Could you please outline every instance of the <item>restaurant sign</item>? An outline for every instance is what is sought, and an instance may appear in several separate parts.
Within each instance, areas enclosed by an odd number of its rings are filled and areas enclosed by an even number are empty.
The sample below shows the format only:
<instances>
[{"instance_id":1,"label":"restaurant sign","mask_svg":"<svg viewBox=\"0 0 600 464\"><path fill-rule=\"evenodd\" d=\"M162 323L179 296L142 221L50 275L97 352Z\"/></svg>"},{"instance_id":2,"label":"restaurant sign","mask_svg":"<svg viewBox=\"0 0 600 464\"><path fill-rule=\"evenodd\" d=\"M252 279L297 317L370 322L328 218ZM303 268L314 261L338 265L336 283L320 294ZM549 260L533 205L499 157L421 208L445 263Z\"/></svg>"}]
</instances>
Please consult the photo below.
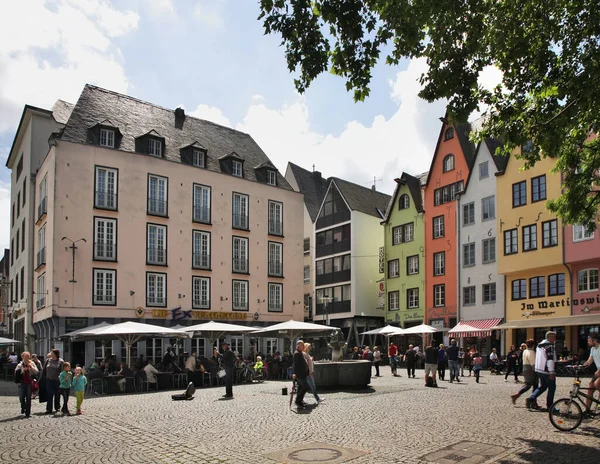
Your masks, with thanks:
<instances>
[{"instance_id":1,"label":"restaurant sign","mask_svg":"<svg viewBox=\"0 0 600 464\"><path fill-rule=\"evenodd\" d=\"M152 317L157 318L170 318L174 320L186 320L190 319L195 320L246 320L248 313L232 313L224 312L196 311L190 310L184 311L179 307L170 310L164 309L152 309Z\"/></svg>"},{"instance_id":2,"label":"restaurant sign","mask_svg":"<svg viewBox=\"0 0 600 464\"><path fill-rule=\"evenodd\" d=\"M385 272L385 249L384 247L380 247L379 250L379 272L380 274L384 274Z\"/></svg>"},{"instance_id":3,"label":"restaurant sign","mask_svg":"<svg viewBox=\"0 0 600 464\"><path fill-rule=\"evenodd\" d=\"M88 327L88 318L65 318L65 331L66 333L82 329Z\"/></svg>"},{"instance_id":4,"label":"restaurant sign","mask_svg":"<svg viewBox=\"0 0 600 464\"><path fill-rule=\"evenodd\" d=\"M548 316L556 314L556 309L559 308L570 307L570 300L568 297L560 300L543 300L537 301L537 304L527 303L521 303L521 313L522 317L528 318L532 316Z\"/></svg>"}]
</instances>

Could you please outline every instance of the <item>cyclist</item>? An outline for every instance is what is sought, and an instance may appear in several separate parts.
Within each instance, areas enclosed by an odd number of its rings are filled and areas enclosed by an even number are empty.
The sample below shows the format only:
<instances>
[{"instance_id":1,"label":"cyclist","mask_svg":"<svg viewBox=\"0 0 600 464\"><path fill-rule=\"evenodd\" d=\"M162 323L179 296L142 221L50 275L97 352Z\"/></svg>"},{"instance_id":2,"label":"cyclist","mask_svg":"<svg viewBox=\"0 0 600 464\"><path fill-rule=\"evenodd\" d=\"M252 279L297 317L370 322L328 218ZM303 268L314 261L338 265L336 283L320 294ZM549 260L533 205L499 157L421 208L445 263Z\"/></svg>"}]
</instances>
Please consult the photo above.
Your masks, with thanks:
<instances>
[{"instance_id":1,"label":"cyclist","mask_svg":"<svg viewBox=\"0 0 600 464\"><path fill-rule=\"evenodd\" d=\"M588 334L588 345L590 348L590 355L588 360L582 366L587 367L593 363L595 364L596 370L593 377L590 382L589 387L590 388L589 393L590 398L586 400L586 411L590 410L594 390L600 391L600 335L596 333Z\"/></svg>"}]
</instances>

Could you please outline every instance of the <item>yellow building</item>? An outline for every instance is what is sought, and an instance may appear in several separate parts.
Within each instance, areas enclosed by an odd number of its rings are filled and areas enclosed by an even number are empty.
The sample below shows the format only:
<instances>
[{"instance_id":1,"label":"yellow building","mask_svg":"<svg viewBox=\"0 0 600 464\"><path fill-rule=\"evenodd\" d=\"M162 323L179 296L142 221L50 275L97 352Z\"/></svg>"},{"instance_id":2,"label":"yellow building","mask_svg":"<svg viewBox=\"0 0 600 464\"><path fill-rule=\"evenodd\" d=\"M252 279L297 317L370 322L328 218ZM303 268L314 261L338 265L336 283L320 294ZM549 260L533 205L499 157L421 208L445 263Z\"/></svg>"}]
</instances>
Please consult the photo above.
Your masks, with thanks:
<instances>
[{"instance_id":1,"label":"yellow building","mask_svg":"<svg viewBox=\"0 0 600 464\"><path fill-rule=\"evenodd\" d=\"M513 156L508 161L506 169L497 174L498 220L498 235L500 239L498 253L498 273L505 275L505 316L507 332L507 345L523 343L527 338L532 338L537 342L543 339L546 330L553 329L558 333L558 349L562 350L561 342L570 347L569 331L565 331L565 318L571 315L570 303L571 283L569 270L563 260L563 229L561 220L546 209L546 201L560 196L561 182L560 174L551 172L555 161L547 158L540 160L532 169L522 170L524 162Z\"/></svg>"}]
</instances>

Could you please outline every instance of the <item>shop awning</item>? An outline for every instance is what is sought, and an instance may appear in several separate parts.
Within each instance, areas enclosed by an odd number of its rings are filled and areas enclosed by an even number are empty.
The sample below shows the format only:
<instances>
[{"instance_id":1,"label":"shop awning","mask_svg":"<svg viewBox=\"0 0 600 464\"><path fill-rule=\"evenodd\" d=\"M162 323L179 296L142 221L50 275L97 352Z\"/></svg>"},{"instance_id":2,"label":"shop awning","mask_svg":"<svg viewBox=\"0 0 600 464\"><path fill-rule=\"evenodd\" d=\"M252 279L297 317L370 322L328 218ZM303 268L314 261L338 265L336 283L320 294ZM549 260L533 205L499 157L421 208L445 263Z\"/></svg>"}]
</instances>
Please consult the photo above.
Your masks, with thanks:
<instances>
[{"instance_id":1,"label":"shop awning","mask_svg":"<svg viewBox=\"0 0 600 464\"><path fill-rule=\"evenodd\" d=\"M491 332L492 328L498 325L503 318L493 318L491 319L465 321L461 321L453 328L448 332L449 336L460 337L486 337L491 336Z\"/></svg>"},{"instance_id":2,"label":"shop awning","mask_svg":"<svg viewBox=\"0 0 600 464\"><path fill-rule=\"evenodd\" d=\"M591 325L600 324L600 314L588 314L588 315L545 318L526 319L517 321L509 321L503 324L498 325L491 328L494 330L529 328L555 327L568 326Z\"/></svg>"}]
</instances>

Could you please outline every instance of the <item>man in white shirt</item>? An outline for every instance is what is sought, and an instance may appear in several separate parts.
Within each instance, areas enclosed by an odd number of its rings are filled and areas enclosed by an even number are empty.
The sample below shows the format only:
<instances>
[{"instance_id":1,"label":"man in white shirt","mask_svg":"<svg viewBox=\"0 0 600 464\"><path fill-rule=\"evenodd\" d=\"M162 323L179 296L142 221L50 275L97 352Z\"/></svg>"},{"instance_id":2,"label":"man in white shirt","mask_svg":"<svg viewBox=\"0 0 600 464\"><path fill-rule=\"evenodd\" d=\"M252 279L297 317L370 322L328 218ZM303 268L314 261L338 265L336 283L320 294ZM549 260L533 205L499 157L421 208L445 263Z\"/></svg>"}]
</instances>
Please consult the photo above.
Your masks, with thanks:
<instances>
[{"instance_id":1,"label":"man in white shirt","mask_svg":"<svg viewBox=\"0 0 600 464\"><path fill-rule=\"evenodd\" d=\"M144 367L144 371L146 374L146 379L150 387L150 384L154 389L158 390L157 385L157 380L155 374L157 374L158 370L154 367L150 361L148 361L148 364Z\"/></svg>"},{"instance_id":2,"label":"man in white shirt","mask_svg":"<svg viewBox=\"0 0 600 464\"><path fill-rule=\"evenodd\" d=\"M534 390L527 403L527 407L534 409L541 409L535 400L547 390L546 402L546 406L545 410L549 411L554 401L554 396L556 388L556 376L555 372L556 360L556 353L555 349L556 333L552 331L548 331L544 340L538 344L536 351L535 366L535 370L540 382L540 386Z\"/></svg>"},{"instance_id":3,"label":"man in white shirt","mask_svg":"<svg viewBox=\"0 0 600 464\"><path fill-rule=\"evenodd\" d=\"M588 394L590 399L586 399L586 410L589 411L591 406L591 397L593 396L595 390L600 390L600 335L596 333L588 335L588 345L590 348L590 358L582 365L587 367L593 363L595 364L596 371L590 382L589 387L591 389Z\"/></svg>"}]
</instances>

